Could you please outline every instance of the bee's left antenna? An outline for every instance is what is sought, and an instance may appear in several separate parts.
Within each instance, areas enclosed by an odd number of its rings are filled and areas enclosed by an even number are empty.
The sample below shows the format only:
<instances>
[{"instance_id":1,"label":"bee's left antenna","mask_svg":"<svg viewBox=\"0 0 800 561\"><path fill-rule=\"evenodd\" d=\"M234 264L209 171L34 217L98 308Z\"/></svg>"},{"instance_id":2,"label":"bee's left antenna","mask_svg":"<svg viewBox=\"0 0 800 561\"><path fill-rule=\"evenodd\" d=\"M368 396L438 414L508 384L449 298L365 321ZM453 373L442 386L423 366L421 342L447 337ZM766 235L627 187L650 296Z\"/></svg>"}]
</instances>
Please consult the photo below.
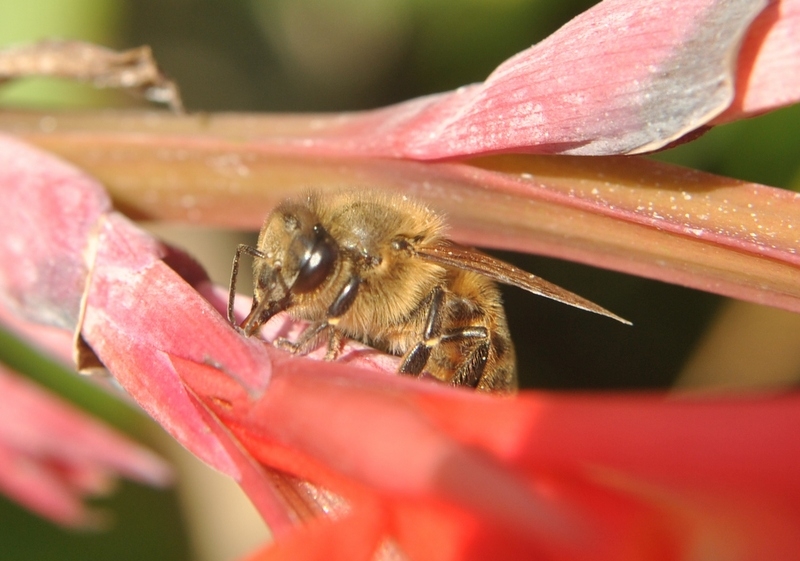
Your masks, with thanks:
<instances>
[{"instance_id":1,"label":"bee's left antenna","mask_svg":"<svg viewBox=\"0 0 800 561\"><path fill-rule=\"evenodd\" d=\"M227 318L233 327L238 328L234 314L234 304L236 292L236 288L239 266L239 261L242 253L245 253L255 258L264 258L263 253L256 248L246 244L239 244L233 262L232 267L231 278L229 286L229 294L227 312Z\"/></svg>"}]
</instances>

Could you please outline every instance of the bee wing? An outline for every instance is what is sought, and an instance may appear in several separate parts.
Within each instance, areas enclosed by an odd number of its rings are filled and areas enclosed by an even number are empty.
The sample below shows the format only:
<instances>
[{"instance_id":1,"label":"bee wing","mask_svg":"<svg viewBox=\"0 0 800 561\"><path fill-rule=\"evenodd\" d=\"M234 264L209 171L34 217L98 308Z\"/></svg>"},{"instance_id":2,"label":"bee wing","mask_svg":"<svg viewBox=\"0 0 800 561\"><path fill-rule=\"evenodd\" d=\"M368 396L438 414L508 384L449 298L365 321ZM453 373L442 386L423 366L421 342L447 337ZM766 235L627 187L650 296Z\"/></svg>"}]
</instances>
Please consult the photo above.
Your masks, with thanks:
<instances>
[{"instance_id":1,"label":"bee wing","mask_svg":"<svg viewBox=\"0 0 800 561\"><path fill-rule=\"evenodd\" d=\"M414 248L419 258L444 266L475 272L502 283L517 287L535 294L581 309L609 317L627 325L632 325L629 321L622 318L600 306L571 292L530 273L519 269L510 264L474 249L468 248L449 241L440 245Z\"/></svg>"}]
</instances>

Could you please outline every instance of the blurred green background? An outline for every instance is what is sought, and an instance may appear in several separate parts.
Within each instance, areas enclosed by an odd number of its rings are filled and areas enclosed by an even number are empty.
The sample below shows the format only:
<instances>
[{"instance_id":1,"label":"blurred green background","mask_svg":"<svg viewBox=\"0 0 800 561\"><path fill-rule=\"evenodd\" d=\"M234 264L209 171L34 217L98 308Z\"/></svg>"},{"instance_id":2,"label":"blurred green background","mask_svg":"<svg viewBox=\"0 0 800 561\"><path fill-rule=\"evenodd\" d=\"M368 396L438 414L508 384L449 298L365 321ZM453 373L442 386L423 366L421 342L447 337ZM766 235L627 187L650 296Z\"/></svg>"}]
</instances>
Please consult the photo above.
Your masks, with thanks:
<instances>
[{"instance_id":1,"label":"blurred green background","mask_svg":"<svg viewBox=\"0 0 800 561\"><path fill-rule=\"evenodd\" d=\"M376 107L482 80L503 60L540 40L595 2L575 0L341 0L337 2L315 0L0 0L0 46L51 37L87 40L122 49L149 43L164 71L179 83L189 111L334 111ZM525 386L556 389L662 388L671 386L722 302L722 298L682 288L546 258L502 253L502 257L601 304L634 322L633 328L610 324L607 320L509 289L504 292ZM117 521L108 532L82 534L59 529L0 497L0 558L18 560L177 560L205 558L190 546L175 494L123 483L117 495L100 503ZM654 157L733 177L785 188L800 187L800 106L755 119L715 129L698 140ZM146 419L80 380L49 366L5 336L0 341L0 358L143 440L154 430ZM0 89L0 105L77 107L132 104L136 101L119 92L99 92L85 86L46 80L30 80Z\"/></svg>"}]
</instances>

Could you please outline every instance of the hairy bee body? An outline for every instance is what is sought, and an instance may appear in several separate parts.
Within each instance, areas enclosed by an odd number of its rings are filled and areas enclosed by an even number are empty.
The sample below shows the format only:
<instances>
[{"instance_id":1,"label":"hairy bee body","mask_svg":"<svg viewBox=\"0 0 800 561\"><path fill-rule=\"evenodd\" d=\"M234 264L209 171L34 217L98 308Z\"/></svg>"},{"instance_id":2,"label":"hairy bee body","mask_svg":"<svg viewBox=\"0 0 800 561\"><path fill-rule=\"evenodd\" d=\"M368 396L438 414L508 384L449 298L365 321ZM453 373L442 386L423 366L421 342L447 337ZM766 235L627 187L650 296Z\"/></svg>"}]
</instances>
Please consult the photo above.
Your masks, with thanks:
<instances>
[{"instance_id":1,"label":"hairy bee body","mask_svg":"<svg viewBox=\"0 0 800 561\"><path fill-rule=\"evenodd\" d=\"M336 357L343 337L359 340L380 350L403 357L399 372L414 375L427 371L441 381L485 391L513 392L517 386L515 354L495 279L574 306L623 320L598 306L541 279L480 252L457 245L444 237L444 225L438 214L406 197L371 191L346 191L323 196L314 193L302 199L284 201L268 216L259 236L257 247L239 246L233 266L228 316L235 326L232 311L239 257L244 252L254 257L254 296L252 309L239 329L249 336L279 311L288 311L293 317L311 322L296 343L277 342L299 354L310 350L320 337L327 336L329 360Z\"/></svg>"}]
</instances>

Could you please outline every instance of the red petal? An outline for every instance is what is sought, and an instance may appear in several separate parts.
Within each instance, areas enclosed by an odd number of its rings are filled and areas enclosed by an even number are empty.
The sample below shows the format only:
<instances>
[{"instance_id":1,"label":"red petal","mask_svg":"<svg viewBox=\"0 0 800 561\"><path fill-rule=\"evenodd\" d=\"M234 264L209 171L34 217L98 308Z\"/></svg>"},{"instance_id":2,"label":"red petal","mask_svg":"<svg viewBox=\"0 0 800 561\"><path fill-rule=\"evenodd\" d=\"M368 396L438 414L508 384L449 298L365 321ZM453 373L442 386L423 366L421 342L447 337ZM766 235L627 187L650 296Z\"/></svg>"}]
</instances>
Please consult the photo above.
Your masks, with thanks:
<instances>
[{"instance_id":1,"label":"red petal","mask_svg":"<svg viewBox=\"0 0 800 561\"><path fill-rule=\"evenodd\" d=\"M386 528L384 518L379 509L369 508L365 505L356 512L335 520L319 520L312 522L306 527L287 536L275 544L268 547L247 557L244 561L305 560L346 561L370 561L376 558L374 554L379 547Z\"/></svg>"},{"instance_id":2,"label":"red petal","mask_svg":"<svg viewBox=\"0 0 800 561\"><path fill-rule=\"evenodd\" d=\"M766 550L772 559L791 559L800 542L794 527L800 520L800 486L796 478L800 460L796 439L800 425L800 395L763 399L673 399L651 396L559 396L527 394L515 400L491 398L398 380L375 379L335 364L316 364L303 358L276 363L270 390L255 400L234 381L209 371L202 377L184 371L185 380L245 446L263 462L321 483L354 497L376 493L393 522L392 536L412 558L425 559L423 542L440 544L434 556L443 559L480 558L480 552L497 551L550 559L584 558L588 550L597 559L690 559L699 539L714 551L735 550L742 559L757 559ZM433 523L442 541L433 541L424 522Z\"/></svg>"}]
</instances>

